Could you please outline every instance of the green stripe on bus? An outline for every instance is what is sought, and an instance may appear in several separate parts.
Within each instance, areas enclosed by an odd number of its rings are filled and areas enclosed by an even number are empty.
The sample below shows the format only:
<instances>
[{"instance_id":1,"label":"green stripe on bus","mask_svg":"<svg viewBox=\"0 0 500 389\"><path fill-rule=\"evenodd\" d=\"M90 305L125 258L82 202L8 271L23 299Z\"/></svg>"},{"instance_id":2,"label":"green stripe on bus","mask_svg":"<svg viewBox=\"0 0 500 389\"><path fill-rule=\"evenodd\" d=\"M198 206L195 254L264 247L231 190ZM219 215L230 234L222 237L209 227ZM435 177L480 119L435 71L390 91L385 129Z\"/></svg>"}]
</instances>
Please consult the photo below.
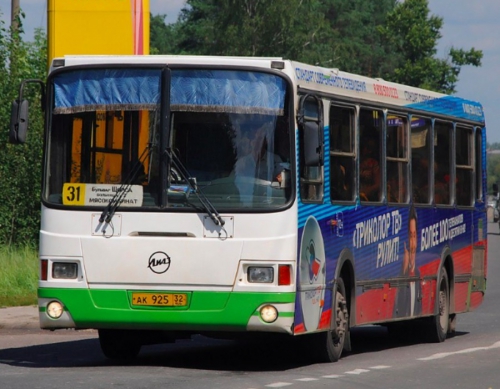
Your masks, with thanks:
<instances>
[{"instance_id":1,"label":"green stripe on bus","mask_svg":"<svg viewBox=\"0 0 500 389\"><path fill-rule=\"evenodd\" d=\"M227 330L244 331L250 318L254 315L258 307L267 303L275 304L294 303L295 293L216 292L204 291L187 292L189 301L187 308L169 307L132 307L129 298L130 291L122 290L102 290L45 288L38 288L38 298L56 299L62 302L78 328L117 328L140 329L191 330ZM293 317L293 312L279 312L285 317ZM165 294L171 291L160 291Z\"/></svg>"},{"instance_id":2,"label":"green stripe on bus","mask_svg":"<svg viewBox=\"0 0 500 389\"><path fill-rule=\"evenodd\" d=\"M294 316L294 312L288 312L280 311L279 314L280 317L292 317ZM253 314L252 316L255 316L260 317L260 315L259 311L256 310Z\"/></svg>"}]
</instances>

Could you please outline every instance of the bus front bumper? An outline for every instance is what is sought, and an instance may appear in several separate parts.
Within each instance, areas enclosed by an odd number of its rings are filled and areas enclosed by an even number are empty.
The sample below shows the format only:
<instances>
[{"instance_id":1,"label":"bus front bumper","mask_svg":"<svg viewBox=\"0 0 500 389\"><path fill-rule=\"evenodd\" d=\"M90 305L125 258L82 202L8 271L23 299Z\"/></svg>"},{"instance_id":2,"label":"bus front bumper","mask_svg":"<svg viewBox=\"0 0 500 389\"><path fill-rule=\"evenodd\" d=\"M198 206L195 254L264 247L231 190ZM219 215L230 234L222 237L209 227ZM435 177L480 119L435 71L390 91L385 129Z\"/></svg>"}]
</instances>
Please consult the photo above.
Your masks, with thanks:
<instances>
[{"instance_id":1,"label":"bus front bumper","mask_svg":"<svg viewBox=\"0 0 500 389\"><path fill-rule=\"evenodd\" d=\"M101 290L50 288L38 288L40 326L44 329L74 328L79 329L128 329L203 332L208 331L225 331L242 332L247 331L293 333L295 301L295 293L222 292L196 291L189 292L188 304L184 307L156 306L134 306L131 302L132 291L122 290ZM276 318L264 314L276 308Z\"/></svg>"}]
</instances>

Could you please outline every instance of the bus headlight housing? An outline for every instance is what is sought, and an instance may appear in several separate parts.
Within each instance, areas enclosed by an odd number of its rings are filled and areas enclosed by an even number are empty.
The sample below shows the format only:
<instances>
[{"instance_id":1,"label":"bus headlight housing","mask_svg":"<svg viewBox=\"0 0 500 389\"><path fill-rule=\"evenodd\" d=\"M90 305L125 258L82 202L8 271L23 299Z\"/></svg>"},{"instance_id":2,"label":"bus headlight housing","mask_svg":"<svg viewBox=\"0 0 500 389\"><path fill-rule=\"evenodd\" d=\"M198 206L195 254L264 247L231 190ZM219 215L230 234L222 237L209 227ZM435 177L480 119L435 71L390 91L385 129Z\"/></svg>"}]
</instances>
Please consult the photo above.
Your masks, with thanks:
<instances>
[{"instance_id":1,"label":"bus headlight housing","mask_svg":"<svg viewBox=\"0 0 500 389\"><path fill-rule=\"evenodd\" d=\"M247 274L247 278L249 283L273 283L274 279L274 271L273 267L260 267L252 266L248 267Z\"/></svg>"},{"instance_id":2,"label":"bus headlight housing","mask_svg":"<svg viewBox=\"0 0 500 389\"><path fill-rule=\"evenodd\" d=\"M77 263L63 262L54 262L52 265L52 278L57 279L76 279L78 274L78 267Z\"/></svg>"}]
</instances>

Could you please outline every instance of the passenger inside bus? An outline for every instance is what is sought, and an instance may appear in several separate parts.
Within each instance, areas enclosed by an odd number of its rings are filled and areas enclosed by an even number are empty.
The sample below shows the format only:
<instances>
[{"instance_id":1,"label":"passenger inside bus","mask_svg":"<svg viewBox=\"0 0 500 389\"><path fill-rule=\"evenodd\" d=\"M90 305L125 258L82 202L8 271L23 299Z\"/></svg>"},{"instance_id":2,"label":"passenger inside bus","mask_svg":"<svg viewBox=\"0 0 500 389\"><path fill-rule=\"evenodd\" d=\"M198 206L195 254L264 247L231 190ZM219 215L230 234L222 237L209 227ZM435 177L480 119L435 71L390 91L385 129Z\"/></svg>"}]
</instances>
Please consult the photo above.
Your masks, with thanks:
<instances>
[{"instance_id":1,"label":"passenger inside bus","mask_svg":"<svg viewBox=\"0 0 500 389\"><path fill-rule=\"evenodd\" d=\"M345 115L340 119L331 119L330 128L330 187L332 200L349 201L353 200L353 157L345 155L352 153L353 142L351 136L352 129L350 123L352 112L333 107L337 116Z\"/></svg>"},{"instance_id":2,"label":"passenger inside bus","mask_svg":"<svg viewBox=\"0 0 500 389\"><path fill-rule=\"evenodd\" d=\"M360 168L360 196L363 201L380 201L381 175L379 160L379 145L377 131L376 129L370 129L365 132L365 136L361 143Z\"/></svg>"},{"instance_id":3,"label":"passenger inside bus","mask_svg":"<svg viewBox=\"0 0 500 389\"><path fill-rule=\"evenodd\" d=\"M387 196L389 202L402 203L406 201L406 177L404 169L398 162L387 162Z\"/></svg>"},{"instance_id":4,"label":"passenger inside bus","mask_svg":"<svg viewBox=\"0 0 500 389\"><path fill-rule=\"evenodd\" d=\"M245 206L249 206L255 202L268 201L270 196L273 196L269 188L283 188L288 186L286 181L290 179L282 176L286 175L284 171L289 169L289 163L283 161L280 155L275 152L275 123L272 121L260 125L257 129L247 128L240 134L242 143L238 148L236 161L234 165L234 183L239 193L241 203ZM279 196L287 196L289 193L283 193Z\"/></svg>"},{"instance_id":5,"label":"passenger inside bus","mask_svg":"<svg viewBox=\"0 0 500 389\"><path fill-rule=\"evenodd\" d=\"M339 158L332 159L331 166L331 184L332 198L336 200L350 200L349 195L350 191L347 185L346 174L346 170L339 160Z\"/></svg>"},{"instance_id":6,"label":"passenger inside bus","mask_svg":"<svg viewBox=\"0 0 500 389\"><path fill-rule=\"evenodd\" d=\"M450 176L442 173L438 170L436 170L434 192L434 199L436 204L449 204L450 200L449 193L449 182Z\"/></svg>"},{"instance_id":7,"label":"passenger inside bus","mask_svg":"<svg viewBox=\"0 0 500 389\"><path fill-rule=\"evenodd\" d=\"M434 199L436 204L450 204L450 167L449 154L450 152L448 139L444 134L438 133L437 138L437 142L435 146L435 164L434 168L435 173L434 188Z\"/></svg>"},{"instance_id":8,"label":"passenger inside bus","mask_svg":"<svg viewBox=\"0 0 500 389\"><path fill-rule=\"evenodd\" d=\"M413 201L416 203L425 204L429 204L429 161L426 155L422 154L415 153L412 160L412 169Z\"/></svg>"},{"instance_id":9,"label":"passenger inside bus","mask_svg":"<svg viewBox=\"0 0 500 389\"><path fill-rule=\"evenodd\" d=\"M236 177L254 177L258 179L269 181L279 181L279 176L282 170L282 161L281 157L270 150L268 137L273 133L273 128L271 124L265 123L253 133L253 137L250 141L247 137L252 137L252 134L247 132L243 139L246 144L241 150L247 155L239 156L235 164L235 173Z\"/></svg>"}]
</instances>

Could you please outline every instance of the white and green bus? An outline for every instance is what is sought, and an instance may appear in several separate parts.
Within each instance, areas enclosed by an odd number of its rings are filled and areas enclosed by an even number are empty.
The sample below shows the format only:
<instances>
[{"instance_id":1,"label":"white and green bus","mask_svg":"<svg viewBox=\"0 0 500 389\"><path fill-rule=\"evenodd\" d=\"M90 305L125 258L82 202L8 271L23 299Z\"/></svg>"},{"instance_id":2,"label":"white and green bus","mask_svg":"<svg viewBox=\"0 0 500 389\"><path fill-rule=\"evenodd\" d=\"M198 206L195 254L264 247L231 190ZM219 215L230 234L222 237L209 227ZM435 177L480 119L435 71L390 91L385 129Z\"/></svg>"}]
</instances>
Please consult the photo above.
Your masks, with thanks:
<instances>
[{"instance_id":1,"label":"white and green bus","mask_svg":"<svg viewBox=\"0 0 500 389\"><path fill-rule=\"evenodd\" d=\"M69 56L53 60L47 81L26 80L14 105L9 139L15 144L26 141L28 104L22 97L23 89L33 81L42 86L45 114L45 127L40 244L39 316L42 329L97 329L103 354L111 358L134 358L144 343L173 341L196 334L223 336L270 334L301 337L317 360L336 361L350 345L350 328L366 324L382 324L390 329L416 324L434 341L442 341L454 331L457 313L470 311L482 302L486 284L486 132L481 104L473 101L278 58L170 56Z\"/></svg>"}]
</instances>

